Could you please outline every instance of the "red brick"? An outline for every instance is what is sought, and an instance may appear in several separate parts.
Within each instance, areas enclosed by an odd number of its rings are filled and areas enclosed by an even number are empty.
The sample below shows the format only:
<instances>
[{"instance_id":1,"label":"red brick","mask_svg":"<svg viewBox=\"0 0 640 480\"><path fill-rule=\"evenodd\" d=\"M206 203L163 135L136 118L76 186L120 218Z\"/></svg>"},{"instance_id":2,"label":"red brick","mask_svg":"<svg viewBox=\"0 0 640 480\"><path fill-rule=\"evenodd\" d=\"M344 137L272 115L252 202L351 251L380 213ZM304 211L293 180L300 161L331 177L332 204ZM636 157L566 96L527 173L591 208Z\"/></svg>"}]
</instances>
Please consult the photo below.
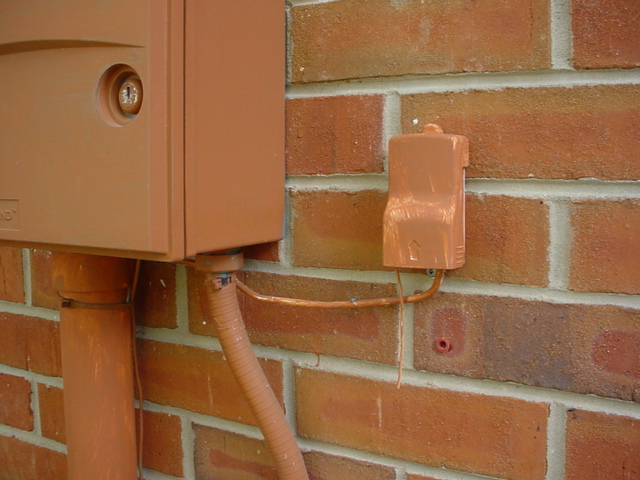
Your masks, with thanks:
<instances>
[{"instance_id":1,"label":"red brick","mask_svg":"<svg viewBox=\"0 0 640 480\"><path fill-rule=\"evenodd\" d=\"M263 441L210 427L192 425L195 432L195 465L197 478L222 480L251 479L277 480L277 474L271 457ZM337 479L360 480L392 480L396 478L394 469L387 467L318 452L305 452L304 457L310 480L333 480Z\"/></svg>"},{"instance_id":2,"label":"red brick","mask_svg":"<svg viewBox=\"0 0 640 480\"><path fill-rule=\"evenodd\" d=\"M66 454L33 445L14 438L0 436L0 465L2 469L0 476L3 480L67 480Z\"/></svg>"},{"instance_id":3,"label":"red brick","mask_svg":"<svg viewBox=\"0 0 640 480\"><path fill-rule=\"evenodd\" d=\"M0 362L10 366L50 376L61 376L61 367L59 326L57 322L36 318L6 313L0 313L0 358Z\"/></svg>"},{"instance_id":4,"label":"red brick","mask_svg":"<svg viewBox=\"0 0 640 480\"><path fill-rule=\"evenodd\" d=\"M518 198L502 196L483 196L467 195L466 208L466 261L463 267L446 273L451 277L498 283L510 283L542 287L548 284L548 255L549 239L548 208L542 200Z\"/></svg>"},{"instance_id":5,"label":"red brick","mask_svg":"<svg viewBox=\"0 0 640 480\"><path fill-rule=\"evenodd\" d=\"M610 306L555 304L511 298L440 293L416 306L414 340L415 347L414 362L416 368L429 371L478 378L515 382L531 385L637 401L640 397L640 337L639 310ZM443 354L437 350L436 344L443 337L451 342L451 352Z\"/></svg>"},{"instance_id":6,"label":"red brick","mask_svg":"<svg viewBox=\"0 0 640 480\"><path fill-rule=\"evenodd\" d=\"M442 467L515 480L541 480L545 477L546 427L548 405L528 402L510 398L494 397L405 385L398 391L396 384L299 368L296 372L297 400L297 422L299 435L309 438L438 467Z\"/></svg>"},{"instance_id":7,"label":"red brick","mask_svg":"<svg viewBox=\"0 0 640 480\"><path fill-rule=\"evenodd\" d=\"M59 388L42 384L38 384L39 407L42 436L66 444L63 390Z\"/></svg>"},{"instance_id":8,"label":"red brick","mask_svg":"<svg viewBox=\"0 0 640 480\"><path fill-rule=\"evenodd\" d=\"M21 377L0 373L0 423L20 429L30 431L34 428L33 413L31 409L31 387L30 382Z\"/></svg>"},{"instance_id":9,"label":"red brick","mask_svg":"<svg viewBox=\"0 0 640 480\"><path fill-rule=\"evenodd\" d=\"M280 260L279 251L279 242L268 242L270 243L259 244L250 246L243 248L244 259L252 259L264 261L278 262Z\"/></svg>"},{"instance_id":10,"label":"red brick","mask_svg":"<svg viewBox=\"0 0 640 480\"><path fill-rule=\"evenodd\" d=\"M360 96L349 96L314 98L303 98L288 100L286 109L287 117L286 158L287 174L292 175L314 175L380 173L383 169L383 113L384 99L381 95Z\"/></svg>"},{"instance_id":11,"label":"red brick","mask_svg":"<svg viewBox=\"0 0 640 480\"><path fill-rule=\"evenodd\" d=\"M567 417L566 452L567 457L566 468L566 480L601 480L618 479L630 480L640 478L640 420L627 417L611 415L600 413L577 410L568 412Z\"/></svg>"},{"instance_id":12,"label":"red brick","mask_svg":"<svg viewBox=\"0 0 640 480\"><path fill-rule=\"evenodd\" d=\"M8 247L0 247L0 300L18 303L24 303L25 299L24 292L24 285L22 261L22 250L18 248Z\"/></svg>"},{"instance_id":13,"label":"red brick","mask_svg":"<svg viewBox=\"0 0 640 480\"><path fill-rule=\"evenodd\" d=\"M635 0L572 0L573 63L576 68L632 68L640 66L640 50L637 43L640 38L640 23L637 19L640 15L640 4Z\"/></svg>"},{"instance_id":14,"label":"red brick","mask_svg":"<svg viewBox=\"0 0 640 480\"><path fill-rule=\"evenodd\" d=\"M145 468L149 468L170 475L182 477L183 473L182 461L183 457L181 438L181 422L178 416L145 410L143 417L144 436L143 441L143 464ZM41 429L43 436L66 444L63 390L56 387L38 384ZM135 419L137 428L138 422L138 416L136 411Z\"/></svg>"},{"instance_id":15,"label":"red brick","mask_svg":"<svg viewBox=\"0 0 640 480\"><path fill-rule=\"evenodd\" d=\"M393 468L348 458L331 455L325 453L312 451L304 454L305 463L307 467L309 475L309 480L332 480L337 479L360 480L396 480L395 470Z\"/></svg>"},{"instance_id":16,"label":"red brick","mask_svg":"<svg viewBox=\"0 0 640 480\"><path fill-rule=\"evenodd\" d=\"M606 331L601 333L594 339L592 353L592 358L595 365L603 370L637 379L640 379L640 348L640 331L619 331Z\"/></svg>"},{"instance_id":17,"label":"red brick","mask_svg":"<svg viewBox=\"0 0 640 480\"><path fill-rule=\"evenodd\" d=\"M30 250L32 302L34 306L58 310L60 305L60 298L53 286L52 279L52 255L50 251L36 250Z\"/></svg>"},{"instance_id":18,"label":"red brick","mask_svg":"<svg viewBox=\"0 0 640 480\"><path fill-rule=\"evenodd\" d=\"M292 73L294 82L313 82L355 78L413 74L542 69L550 67L549 4L547 0L497 0L454 2L419 2L376 0L343 0L343 1L293 7L291 13Z\"/></svg>"},{"instance_id":19,"label":"red brick","mask_svg":"<svg viewBox=\"0 0 640 480\"><path fill-rule=\"evenodd\" d=\"M512 88L483 91L472 91L408 95L402 97L402 125L405 132L419 132L425 124L435 122L440 123L446 132L466 135L470 142L470 166L467 170L468 177L576 179L590 177L608 180L635 180L640 177L638 139L640 135L640 85L608 85L604 86L590 86L535 88Z\"/></svg>"},{"instance_id":20,"label":"red brick","mask_svg":"<svg viewBox=\"0 0 640 480\"><path fill-rule=\"evenodd\" d=\"M135 306L136 322L149 327L173 329L177 327L176 312L176 280L175 265L170 263L154 262L142 262L136 291Z\"/></svg>"},{"instance_id":21,"label":"red brick","mask_svg":"<svg viewBox=\"0 0 640 480\"><path fill-rule=\"evenodd\" d=\"M214 327L208 319L208 314L205 316L202 309L200 294L200 289L204 283L207 273L198 271L194 268L187 268L187 291L189 328L191 332L206 335L216 336Z\"/></svg>"},{"instance_id":22,"label":"red brick","mask_svg":"<svg viewBox=\"0 0 640 480\"><path fill-rule=\"evenodd\" d=\"M397 308L387 307L380 308L328 310L302 307L280 306L257 301L241 294L240 298L243 314L252 342L281 348L390 364L396 364L398 320ZM275 275L248 271L244 276L248 285L262 294L319 300L341 300L375 298L395 295L395 286L341 281L333 281L285 275ZM200 334L211 334L211 326L200 323L191 325L191 331Z\"/></svg>"},{"instance_id":23,"label":"red brick","mask_svg":"<svg viewBox=\"0 0 640 480\"><path fill-rule=\"evenodd\" d=\"M571 261L569 286L570 290L615 293L640 294L640 257L638 248L640 244L640 200L591 200L573 203L571 211L572 217L573 240L571 247Z\"/></svg>"},{"instance_id":24,"label":"red brick","mask_svg":"<svg viewBox=\"0 0 640 480\"><path fill-rule=\"evenodd\" d=\"M211 351L199 348L146 340L138 344L140 372L145 399L158 404L169 405L195 412L219 417L230 420L255 425L255 420L221 352ZM278 399L282 402L282 367L280 362L273 360L262 360L261 365Z\"/></svg>"},{"instance_id":25,"label":"red brick","mask_svg":"<svg viewBox=\"0 0 640 480\"><path fill-rule=\"evenodd\" d=\"M319 191L291 191L293 215L292 239L293 243L293 263L298 266L369 270L380 270L382 266L382 218L386 202L386 192L366 190L357 192Z\"/></svg>"},{"instance_id":26,"label":"red brick","mask_svg":"<svg viewBox=\"0 0 640 480\"><path fill-rule=\"evenodd\" d=\"M250 438L237 434L213 428L193 424L193 429L195 433L195 456L194 461L196 478L206 480L274 480L278 479L273 461L264 441Z\"/></svg>"},{"instance_id":27,"label":"red brick","mask_svg":"<svg viewBox=\"0 0 640 480\"><path fill-rule=\"evenodd\" d=\"M177 477L183 478L183 453L181 436L182 432L180 417L164 413L148 411L144 411L143 420L143 467ZM136 425L138 416L136 411Z\"/></svg>"}]
</instances>

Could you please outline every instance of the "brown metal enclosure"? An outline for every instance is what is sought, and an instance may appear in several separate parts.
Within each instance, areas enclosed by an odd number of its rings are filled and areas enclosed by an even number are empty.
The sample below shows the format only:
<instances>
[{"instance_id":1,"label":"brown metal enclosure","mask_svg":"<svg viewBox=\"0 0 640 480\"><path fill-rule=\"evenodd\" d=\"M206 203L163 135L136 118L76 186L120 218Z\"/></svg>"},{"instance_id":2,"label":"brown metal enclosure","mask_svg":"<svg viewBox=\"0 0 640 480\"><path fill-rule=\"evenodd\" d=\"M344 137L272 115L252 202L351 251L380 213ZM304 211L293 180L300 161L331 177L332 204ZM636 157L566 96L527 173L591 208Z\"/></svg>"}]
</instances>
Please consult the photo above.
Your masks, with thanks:
<instances>
[{"instance_id":1,"label":"brown metal enclosure","mask_svg":"<svg viewBox=\"0 0 640 480\"><path fill-rule=\"evenodd\" d=\"M282 229L284 194L284 3L280 2L181 0L176 1L72 0L64 2L6 0L0 3L0 146L0 241L15 245L159 260L177 260L199 253L280 239ZM118 111L118 101L139 100L140 112ZM125 79L138 78L142 91L118 91Z\"/></svg>"}]
</instances>

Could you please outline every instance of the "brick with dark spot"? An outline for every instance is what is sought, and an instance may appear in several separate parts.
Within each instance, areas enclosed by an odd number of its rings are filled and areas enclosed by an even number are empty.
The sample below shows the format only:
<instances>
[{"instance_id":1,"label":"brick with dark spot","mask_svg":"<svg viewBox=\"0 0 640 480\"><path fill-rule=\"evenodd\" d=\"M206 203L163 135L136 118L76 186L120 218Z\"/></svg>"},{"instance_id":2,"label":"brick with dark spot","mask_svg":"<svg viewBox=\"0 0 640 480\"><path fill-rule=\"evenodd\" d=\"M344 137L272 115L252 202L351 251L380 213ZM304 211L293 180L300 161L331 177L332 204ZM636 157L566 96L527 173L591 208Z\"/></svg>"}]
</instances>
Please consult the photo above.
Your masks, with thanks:
<instances>
[{"instance_id":1,"label":"brick with dark spot","mask_svg":"<svg viewBox=\"0 0 640 480\"><path fill-rule=\"evenodd\" d=\"M434 311L433 320L433 324L432 343L438 352L449 357L454 357L459 355L464 351L466 334L466 318L457 308L444 308Z\"/></svg>"},{"instance_id":2,"label":"brick with dark spot","mask_svg":"<svg viewBox=\"0 0 640 480\"><path fill-rule=\"evenodd\" d=\"M634 480L640 478L640 419L589 411L575 410L567 413L566 456L566 480L611 480L615 479L626 480Z\"/></svg>"},{"instance_id":3,"label":"brick with dark spot","mask_svg":"<svg viewBox=\"0 0 640 480\"><path fill-rule=\"evenodd\" d=\"M588 393L636 401L640 401L640 358L637 353L640 349L640 310L602 305L561 304L502 297L440 293L416 306L414 339L415 345L414 364L418 369L464 376L514 382L581 393ZM448 332L455 355L438 352L435 342L447 333L442 328L443 320L464 326L464 331L458 326L457 335L464 332L464 341L454 340L453 329Z\"/></svg>"},{"instance_id":4,"label":"brick with dark spot","mask_svg":"<svg viewBox=\"0 0 640 480\"><path fill-rule=\"evenodd\" d=\"M571 330L567 320L568 312L566 306L543 303L520 302L504 299L500 302L487 301L482 312L485 320L483 331L483 350L485 357L485 374L491 378L502 376L516 382L561 389L571 389L573 382L571 371L571 345L569 341Z\"/></svg>"}]
</instances>

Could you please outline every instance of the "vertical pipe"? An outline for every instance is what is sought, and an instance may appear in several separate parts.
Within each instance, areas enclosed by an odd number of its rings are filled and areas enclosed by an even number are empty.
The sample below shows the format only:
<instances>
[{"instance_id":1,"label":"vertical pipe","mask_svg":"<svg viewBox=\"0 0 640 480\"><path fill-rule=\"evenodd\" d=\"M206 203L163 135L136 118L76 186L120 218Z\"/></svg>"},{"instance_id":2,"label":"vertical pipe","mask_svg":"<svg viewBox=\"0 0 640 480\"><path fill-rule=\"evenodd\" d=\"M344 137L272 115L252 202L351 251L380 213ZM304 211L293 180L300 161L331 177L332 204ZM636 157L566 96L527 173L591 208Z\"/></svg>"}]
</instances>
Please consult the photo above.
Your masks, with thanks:
<instances>
[{"instance_id":1,"label":"vertical pipe","mask_svg":"<svg viewBox=\"0 0 640 480\"><path fill-rule=\"evenodd\" d=\"M60 312L62 361L64 388L64 405L68 454L69 480L134 480L136 476L136 460L131 341L131 314L126 302L131 280L131 262L124 259L65 253L55 253L53 267L53 284L64 299Z\"/></svg>"}]
</instances>

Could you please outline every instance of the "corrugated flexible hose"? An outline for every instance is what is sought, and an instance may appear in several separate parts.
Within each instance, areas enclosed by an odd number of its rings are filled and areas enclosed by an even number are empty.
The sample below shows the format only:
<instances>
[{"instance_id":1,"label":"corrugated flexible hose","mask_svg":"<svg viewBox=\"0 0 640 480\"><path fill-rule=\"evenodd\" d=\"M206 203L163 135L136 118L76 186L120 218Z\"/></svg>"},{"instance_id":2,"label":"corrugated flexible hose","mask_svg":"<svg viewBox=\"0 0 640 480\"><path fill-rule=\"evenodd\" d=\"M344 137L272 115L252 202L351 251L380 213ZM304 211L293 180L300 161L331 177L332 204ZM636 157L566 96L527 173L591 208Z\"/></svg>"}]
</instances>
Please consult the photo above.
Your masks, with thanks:
<instances>
[{"instance_id":1,"label":"corrugated flexible hose","mask_svg":"<svg viewBox=\"0 0 640 480\"><path fill-rule=\"evenodd\" d=\"M271 454L280 480L309 480L301 453L283 412L252 350L239 307L234 276L222 280L218 274L209 274L201 285L200 298L205 315L210 314L215 325L222 348L231 369L262 431Z\"/></svg>"}]
</instances>

